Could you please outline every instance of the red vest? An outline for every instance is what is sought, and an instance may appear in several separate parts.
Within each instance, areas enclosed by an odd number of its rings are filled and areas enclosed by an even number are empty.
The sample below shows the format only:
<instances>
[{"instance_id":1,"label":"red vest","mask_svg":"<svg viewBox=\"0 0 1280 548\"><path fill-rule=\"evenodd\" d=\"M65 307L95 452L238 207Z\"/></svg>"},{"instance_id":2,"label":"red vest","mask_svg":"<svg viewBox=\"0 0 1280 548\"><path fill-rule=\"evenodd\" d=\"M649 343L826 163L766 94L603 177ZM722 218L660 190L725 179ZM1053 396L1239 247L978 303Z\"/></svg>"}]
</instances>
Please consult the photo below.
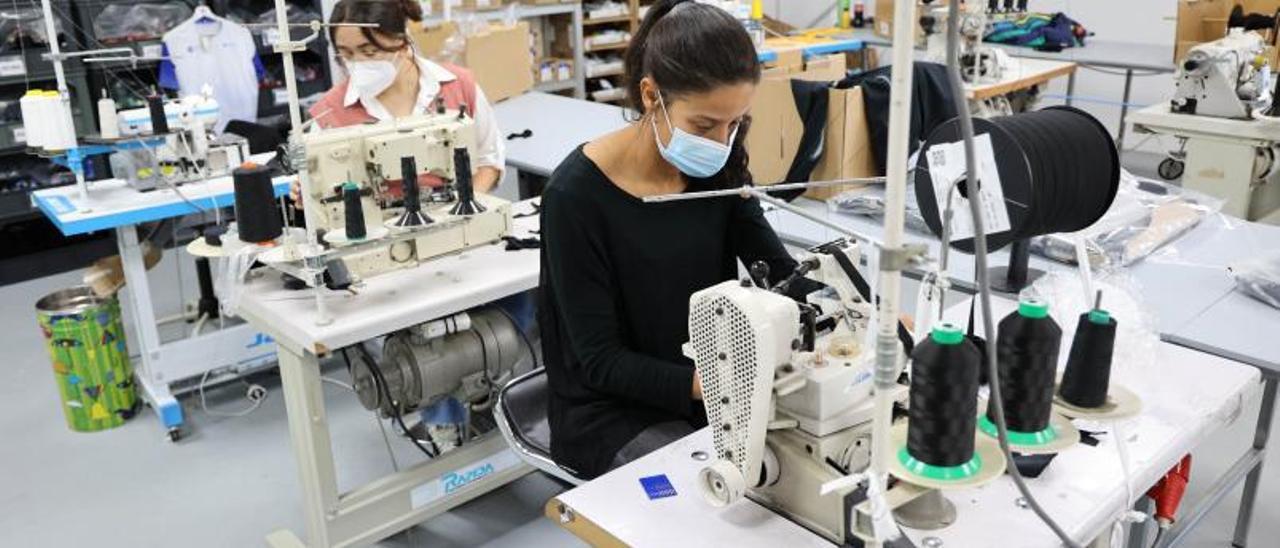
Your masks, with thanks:
<instances>
[{"instance_id":1,"label":"red vest","mask_svg":"<svg viewBox=\"0 0 1280 548\"><path fill-rule=\"evenodd\" d=\"M309 111L310 115L322 129L345 127L360 124L377 122L376 118L369 114L362 104L358 101L349 106L344 106L344 101L350 84L349 80L345 80L329 90ZM438 96L443 101L446 108L456 110L465 105L468 114L474 116L477 96L475 80L468 70L448 63L440 63L440 66L456 76L456 80L440 83L441 87ZM432 175L420 175L419 180L420 186L437 187L444 183L441 179ZM387 191L398 198L403 188L395 181L389 181Z\"/></svg>"}]
</instances>

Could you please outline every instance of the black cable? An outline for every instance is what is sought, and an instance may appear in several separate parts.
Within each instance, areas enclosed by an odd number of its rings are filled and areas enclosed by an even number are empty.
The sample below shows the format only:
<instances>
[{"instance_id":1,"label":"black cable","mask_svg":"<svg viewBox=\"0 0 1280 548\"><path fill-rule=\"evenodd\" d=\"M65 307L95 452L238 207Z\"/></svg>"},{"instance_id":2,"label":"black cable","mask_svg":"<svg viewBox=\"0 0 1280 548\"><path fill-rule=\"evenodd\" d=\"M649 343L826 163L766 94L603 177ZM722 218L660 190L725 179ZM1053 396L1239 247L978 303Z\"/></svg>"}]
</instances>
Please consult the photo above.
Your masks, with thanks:
<instances>
[{"instance_id":1,"label":"black cable","mask_svg":"<svg viewBox=\"0 0 1280 548\"><path fill-rule=\"evenodd\" d=\"M429 458L435 459L438 455L438 449L434 454L410 434L409 430L398 413L399 407L391 396L388 386L380 370L360 343L353 345L359 348L374 378L375 387L379 392L379 397L385 397L387 402L392 408L391 418L402 430L415 446ZM348 354L349 347L340 350L350 371L352 367L351 360ZM374 408L381 408L382 401L380 399Z\"/></svg>"},{"instance_id":2,"label":"black cable","mask_svg":"<svg viewBox=\"0 0 1280 548\"><path fill-rule=\"evenodd\" d=\"M525 332L511 314L501 307L494 307L512 323L514 327L521 337L529 351L533 364L533 371L541 368L537 354L529 336Z\"/></svg>"}]
</instances>

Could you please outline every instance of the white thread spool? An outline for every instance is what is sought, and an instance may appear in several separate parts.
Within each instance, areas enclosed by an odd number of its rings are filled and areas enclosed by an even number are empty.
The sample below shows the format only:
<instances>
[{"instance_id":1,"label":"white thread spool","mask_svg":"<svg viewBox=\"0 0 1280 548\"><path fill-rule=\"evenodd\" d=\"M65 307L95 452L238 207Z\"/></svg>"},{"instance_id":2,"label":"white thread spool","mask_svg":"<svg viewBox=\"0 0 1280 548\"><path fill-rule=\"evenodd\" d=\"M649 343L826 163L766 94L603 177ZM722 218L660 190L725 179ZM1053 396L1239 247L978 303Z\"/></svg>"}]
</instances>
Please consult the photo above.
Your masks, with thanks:
<instances>
[{"instance_id":1,"label":"white thread spool","mask_svg":"<svg viewBox=\"0 0 1280 548\"><path fill-rule=\"evenodd\" d=\"M99 123L99 132L101 137L105 139L116 139L120 137L119 121L115 103L104 88L103 96L98 102L97 106Z\"/></svg>"},{"instance_id":2,"label":"white thread spool","mask_svg":"<svg viewBox=\"0 0 1280 548\"><path fill-rule=\"evenodd\" d=\"M64 103L59 92L55 91L47 91L43 93L45 108L48 114L44 119L49 121L50 131L44 144L44 149L52 151L61 151L74 148L76 144L76 138L74 124L69 106Z\"/></svg>"},{"instance_id":3,"label":"white thread spool","mask_svg":"<svg viewBox=\"0 0 1280 548\"><path fill-rule=\"evenodd\" d=\"M26 92L19 101L27 147L42 148L45 140L45 125L40 123L40 104L43 94L42 90L34 89Z\"/></svg>"}]
</instances>

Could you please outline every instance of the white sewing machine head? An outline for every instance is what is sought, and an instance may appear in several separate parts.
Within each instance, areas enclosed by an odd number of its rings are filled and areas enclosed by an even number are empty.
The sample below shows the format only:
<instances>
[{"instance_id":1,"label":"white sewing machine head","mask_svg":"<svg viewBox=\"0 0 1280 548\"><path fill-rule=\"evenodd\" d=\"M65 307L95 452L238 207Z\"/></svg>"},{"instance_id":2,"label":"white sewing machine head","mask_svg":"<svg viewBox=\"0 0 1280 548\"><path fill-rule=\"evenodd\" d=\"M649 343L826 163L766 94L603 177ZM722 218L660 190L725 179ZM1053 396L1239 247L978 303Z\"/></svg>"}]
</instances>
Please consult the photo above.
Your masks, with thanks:
<instances>
[{"instance_id":1,"label":"white sewing machine head","mask_svg":"<svg viewBox=\"0 0 1280 548\"><path fill-rule=\"evenodd\" d=\"M830 287L810 295L804 305L778 292L743 282L726 282L695 293L690 299L690 341L684 348L700 375L708 421L713 433L716 455L702 474L701 488L708 501L717 506L729 504L744 494L837 543L853 528L844 498L852 493L850 488L819 496L820 485L866 467L870 458L871 389L874 352L868 338L872 305L860 294L847 270L859 262L858 245L841 242L802 258L801 265L809 277Z\"/></svg>"},{"instance_id":2,"label":"white sewing machine head","mask_svg":"<svg viewBox=\"0 0 1280 548\"><path fill-rule=\"evenodd\" d=\"M151 190L162 184L173 185L225 176L250 158L249 144L244 138L229 134L211 136L220 116L220 105L211 95L192 95L166 102L164 108L170 132L160 147L120 151L112 154L109 160L114 176L125 179L134 189ZM124 137L143 137L153 132L148 108L137 108L118 112L120 135Z\"/></svg>"},{"instance_id":3,"label":"white sewing machine head","mask_svg":"<svg viewBox=\"0 0 1280 548\"><path fill-rule=\"evenodd\" d=\"M1000 81L1004 68L1010 61L1008 55L1001 50L984 44L983 40L989 31L990 21L986 7L974 2L960 6L958 34L960 38L959 51L962 78L968 83L981 83ZM925 42L928 60L942 64L947 64L946 47L948 23L948 9L946 5L926 10L921 17L921 24L925 31Z\"/></svg>"},{"instance_id":4,"label":"white sewing machine head","mask_svg":"<svg viewBox=\"0 0 1280 548\"><path fill-rule=\"evenodd\" d=\"M310 183L302 198L305 211L314 212L315 224L307 229L318 232L324 240L339 246L357 243L370 249L343 257L347 269L358 278L414 266L425 260L497 241L511 233L510 203L486 195L475 195L476 212L464 214L455 208L467 197L459 194L459 180L465 177L469 186L472 168L455 164L460 160L469 164L470 153L474 148L474 120L456 111L411 116L391 121L311 132L303 137ZM361 243L329 238L344 231L347 217L342 188L353 184L358 190L368 237ZM408 227L397 225L397 220L404 215L410 194L420 192L416 204L428 222ZM403 185L405 159L413 159L414 180L432 183L432 189L413 190ZM387 238L387 245L370 244Z\"/></svg>"},{"instance_id":5,"label":"white sewing machine head","mask_svg":"<svg viewBox=\"0 0 1280 548\"><path fill-rule=\"evenodd\" d=\"M1197 45L1190 50L1182 61L1176 79L1176 89L1171 104L1171 110L1178 113L1250 120L1254 113L1269 106L1272 100L1270 84L1271 70L1264 55L1265 47L1261 35L1236 28L1230 30L1227 36L1215 41Z\"/></svg>"}]
</instances>

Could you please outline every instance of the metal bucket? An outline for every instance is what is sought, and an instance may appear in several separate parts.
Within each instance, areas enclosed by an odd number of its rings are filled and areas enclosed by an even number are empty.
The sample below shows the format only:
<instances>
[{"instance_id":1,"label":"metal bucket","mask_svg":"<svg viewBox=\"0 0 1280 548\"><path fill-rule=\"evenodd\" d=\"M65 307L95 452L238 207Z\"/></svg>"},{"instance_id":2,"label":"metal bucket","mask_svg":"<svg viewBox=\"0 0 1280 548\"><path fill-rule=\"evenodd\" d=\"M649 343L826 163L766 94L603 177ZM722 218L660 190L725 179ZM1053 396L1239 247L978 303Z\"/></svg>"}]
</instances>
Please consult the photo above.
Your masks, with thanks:
<instances>
[{"instance_id":1,"label":"metal bucket","mask_svg":"<svg viewBox=\"0 0 1280 548\"><path fill-rule=\"evenodd\" d=\"M68 426L74 431L85 432L98 431L120 426L135 414L138 404L131 365L129 361L119 303L115 297L101 298L95 295L90 288L82 286L62 290L46 295L36 303L38 321L48 349Z\"/></svg>"}]
</instances>

